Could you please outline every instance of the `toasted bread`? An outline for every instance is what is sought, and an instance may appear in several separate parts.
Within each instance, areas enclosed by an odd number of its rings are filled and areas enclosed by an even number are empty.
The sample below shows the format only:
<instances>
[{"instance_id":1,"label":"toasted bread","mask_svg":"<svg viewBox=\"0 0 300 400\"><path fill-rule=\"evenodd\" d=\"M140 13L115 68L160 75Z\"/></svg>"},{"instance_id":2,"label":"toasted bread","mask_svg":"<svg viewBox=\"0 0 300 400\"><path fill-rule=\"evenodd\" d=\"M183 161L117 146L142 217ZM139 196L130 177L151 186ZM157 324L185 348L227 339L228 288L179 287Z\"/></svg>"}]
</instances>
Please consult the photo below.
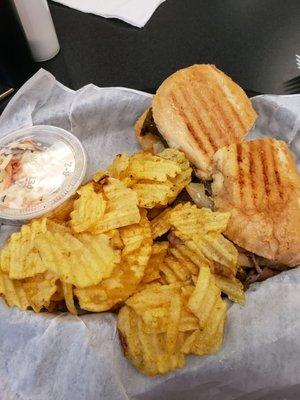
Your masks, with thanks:
<instances>
[{"instance_id":1,"label":"toasted bread","mask_svg":"<svg viewBox=\"0 0 300 400\"><path fill-rule=\"evenodd\" d=\"M231 217L225 235L235 243L247 250L269 259L274 260L292 267L300 264L300 177L292 156L287 146L284 142L268 138L250 141L231 145L218 150L214 156L214 167L212 188L216 211L230 211Z\"/></svg>"},{"instance_id":2,"label":"toasted bread","mask_svg":"<svg viewBox=\"0 0 300 400\"><path fill-rule=\"evenodd\" d=\"M225 74L212 65L195 65L178 71L165 80L159 88L153 100L153 117L159 131L171 147L180 148L194 165L199 176L204 179L211 179L212 169L212 157L217 150L232 143L240 142L253 125L256 119L256 114L245 92Z\"/></svg>"}]
</instances>

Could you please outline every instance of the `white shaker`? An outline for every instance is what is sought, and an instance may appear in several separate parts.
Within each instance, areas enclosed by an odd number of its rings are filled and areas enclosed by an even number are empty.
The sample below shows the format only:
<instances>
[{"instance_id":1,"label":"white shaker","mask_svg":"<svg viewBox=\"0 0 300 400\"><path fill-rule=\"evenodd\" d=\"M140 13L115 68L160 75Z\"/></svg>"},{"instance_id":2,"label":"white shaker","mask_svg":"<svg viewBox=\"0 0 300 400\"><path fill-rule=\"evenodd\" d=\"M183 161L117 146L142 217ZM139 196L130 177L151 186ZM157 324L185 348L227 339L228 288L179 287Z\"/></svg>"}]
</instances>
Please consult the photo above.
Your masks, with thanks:
<instances>
[{"instance_id":1,"label":"white shaker","mask_svg":"<svg viewBox=\"0 0 300 400\"><path fill-rule=\"evenodd\" d=\"M48 5L47 0L13 0L20 18L23 27L34 59L37 61L45 61L51 59L59 52L60 48L55 29Z\"/></svg>"}]
</instances>

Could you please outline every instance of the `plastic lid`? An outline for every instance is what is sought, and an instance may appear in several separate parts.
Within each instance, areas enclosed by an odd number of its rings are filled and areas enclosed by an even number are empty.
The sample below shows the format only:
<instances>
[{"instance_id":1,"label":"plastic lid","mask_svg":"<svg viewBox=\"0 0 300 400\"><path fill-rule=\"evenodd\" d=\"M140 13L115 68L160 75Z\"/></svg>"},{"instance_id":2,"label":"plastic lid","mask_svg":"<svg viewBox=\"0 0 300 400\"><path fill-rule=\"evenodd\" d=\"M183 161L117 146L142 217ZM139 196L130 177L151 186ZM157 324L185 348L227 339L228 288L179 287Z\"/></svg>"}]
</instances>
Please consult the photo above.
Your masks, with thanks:
<instances>
[{"instance_id":1,"label":"plastic lid","mask_svg":"<svg viewBox=\"0 0 300 400\"><path fill-rule=\"evenodd\" d=\"M86 172L87 162L85 150L79 140L66 130L57 127L40 125L18 130L0 138L0 217L3 223L20 223L40 216L52 210L74 194L82 182Z\"/></svg>"}]
</instances>

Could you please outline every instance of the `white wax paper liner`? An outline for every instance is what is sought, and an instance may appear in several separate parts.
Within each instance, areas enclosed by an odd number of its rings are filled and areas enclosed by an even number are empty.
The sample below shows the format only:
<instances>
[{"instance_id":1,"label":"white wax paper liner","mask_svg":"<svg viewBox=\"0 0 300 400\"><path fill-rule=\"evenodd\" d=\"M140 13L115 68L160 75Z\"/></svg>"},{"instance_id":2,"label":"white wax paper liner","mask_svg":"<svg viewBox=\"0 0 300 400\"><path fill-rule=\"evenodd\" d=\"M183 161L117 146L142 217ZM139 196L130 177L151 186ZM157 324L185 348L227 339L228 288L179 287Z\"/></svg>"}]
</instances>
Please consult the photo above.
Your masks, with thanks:
<instances>
[{"instance_id":1,"label":"white wax paper liner","mask_svg":"<svg viewBox=\"0 0 300 400\"><path fill-rule=\"evenodd\" d=\"M259 400L299 399L300 389L300 269L293 269L261 283L254 284L246 294L246 306L234 304L229 309L224 342L221 351L216 355L204 357L189 356L184 368L159 378L149 378L139 374L123 356L116 330L116 317L110 313L78 315L36 313L30 311L22 312L15 308L9 308L0 299L0 400L139 400L161 399L170 400ZM21 127L39 124L47 124L59 126L71 131L81 139L88 152L89 160L88 179L95 170L105 167L120 152L131 153L139 149L132 129L137 118L151 103L151 95L138 91L122 88L99 88L90 84L75 92L63 86L48 72L41 70L24 85L11 101L0 118L0 135ZM297 113L300 108L300 96L266 96L254 97L253 103L259 115L256 125L247 138L270 135L287 141L300 164L300 121ZM15 228L1 226L0 243L4 240Z\"/></svg>"}]
</instances>

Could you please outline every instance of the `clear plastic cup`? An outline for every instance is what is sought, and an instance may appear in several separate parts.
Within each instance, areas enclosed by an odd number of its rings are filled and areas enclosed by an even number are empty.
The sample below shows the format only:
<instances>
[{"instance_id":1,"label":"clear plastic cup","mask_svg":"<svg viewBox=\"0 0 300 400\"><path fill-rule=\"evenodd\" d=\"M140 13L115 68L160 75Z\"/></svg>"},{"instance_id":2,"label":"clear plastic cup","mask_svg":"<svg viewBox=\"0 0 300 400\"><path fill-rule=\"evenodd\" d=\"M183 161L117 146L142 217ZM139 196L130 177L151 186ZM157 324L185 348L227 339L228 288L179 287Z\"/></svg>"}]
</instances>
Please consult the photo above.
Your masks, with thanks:
<instances>
[{"instance_id":1,"label":"clear plastic cup","mask_svg":"<svg viewBox=\"0 0 300 400\"><path fill-rule=\"evenodd\" d=\"M18 130L0 138L0 222L7 224L19 225L49 212L64 202L75 193L85 177L87 165L87 158L83 145L73 134L63 129L52 126L40 125Z\"/></svg>"}]
</instances>

